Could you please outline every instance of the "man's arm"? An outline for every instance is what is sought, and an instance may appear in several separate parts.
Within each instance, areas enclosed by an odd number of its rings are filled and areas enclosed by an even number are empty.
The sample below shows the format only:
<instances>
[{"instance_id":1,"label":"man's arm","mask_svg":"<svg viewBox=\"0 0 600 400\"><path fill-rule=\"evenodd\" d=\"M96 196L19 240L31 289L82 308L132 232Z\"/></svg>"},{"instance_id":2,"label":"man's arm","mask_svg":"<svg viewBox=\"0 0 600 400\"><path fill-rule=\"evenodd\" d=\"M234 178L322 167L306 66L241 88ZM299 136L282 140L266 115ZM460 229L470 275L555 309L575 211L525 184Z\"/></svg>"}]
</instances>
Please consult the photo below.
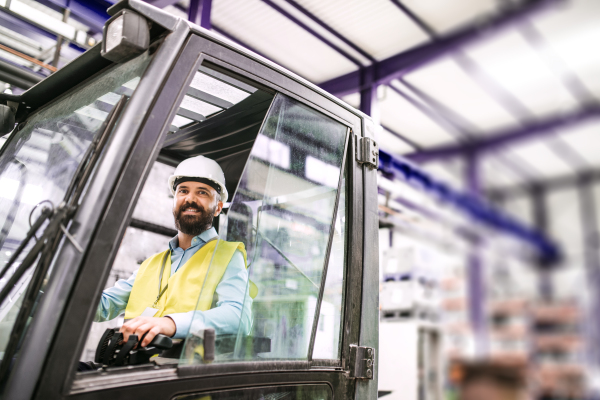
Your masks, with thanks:
<instances>
[{"instance_id":1,"label":"man's arm","mask_svg":"<svg viewBox=\"0 0 600 400\"><path fill-rule=\"evenodd\" d=\"M177 313L162 317L136 317L126 322L119 331L123 333L125 342L132 333L140 337L146 332L142 347L147 346L158 333L179 339L185 339L191 327L195 331L207 328L214 328L217 334L236 334L240 325L244 333L249 334L252 323L251 308L252 300L248 294L248 274L241 251L236 250L216 290L219 300L216 308L205 311L192 311L185 313Z\"/></svg>"},{"instance_id":2,"label":"man's arm","mask_svg":"<svg viewBox=\"0 0 600 400\"><path fill-rule=\"evenodd\" d=\"M243 333L248 334L252 324L251 308L252 300L248 294L248 274L242 253L236 250L225 272L221 281L216 288L216 293L218 297L217 307L206 311L193 311L185 313L179 313L167 315L175 322L176 328L174 338L185 338L191 328L195 331L207 328L214 328L217 334L236 334L240 325Z\"/></svg>"},{"instance_id":3,"label":"man's arm","mask_svg":"<svg viewBox=\"0 0 600 400\"><path fill-rule=\"evenodd\" d=\"M127 280L122 279L118 280L113 287L104 290L93 321L98 322L107 321L115 318L123 312L125 311L136 276L139 270L138 268Z\"/></svg>"}]
</instances>

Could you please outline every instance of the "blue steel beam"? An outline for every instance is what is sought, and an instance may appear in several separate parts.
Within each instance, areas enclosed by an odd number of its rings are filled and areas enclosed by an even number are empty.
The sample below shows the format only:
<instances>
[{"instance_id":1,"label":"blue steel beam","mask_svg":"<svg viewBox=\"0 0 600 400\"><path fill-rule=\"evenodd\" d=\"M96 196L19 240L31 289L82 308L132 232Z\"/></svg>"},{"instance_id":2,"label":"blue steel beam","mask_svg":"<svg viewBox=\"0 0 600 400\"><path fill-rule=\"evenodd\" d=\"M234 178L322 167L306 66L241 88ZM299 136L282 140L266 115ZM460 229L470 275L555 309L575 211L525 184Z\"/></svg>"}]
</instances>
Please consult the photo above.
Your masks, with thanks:
<instances>
[{"instance_id":1,"label":"blue steel beam","mask_svg":"<svg viewBox=\"0 0 600 400\"><path fill-rule=\"evenodd\" d=\"M373 75L372 70L369 66L365 68L361 68L361 80L363 83L363 88L360 92L360 102L359 109L367 115L372 116L373 108L376 107L377 97L377 85L372 84Z\"/></svg>"},{"instance_id":2,"label":"blue steel beam","mask_svg":"<svg viewBox=\"0 0 600 400\"><path fill-rule=\"evenodd\" d=\"M527 124L519 128L495 133L480 139L476 139L468 143L457 145L440 146L408 155L406 157L415 162L424 162L446 158L461 156L468 152L481 152L493 150L509 144L514 144L521 141L538 137L542 137L549 134L553 134L555 129L563 129L591 119L600 117L600 105L593 104L575 111L565 114L551 117L543 121L533 122Z\"/></svg>"},{"instance_id":3,"label":"blue steel beam","mask_svg":"<svg viewBox=\"0 0 600 400\"><path fill-rule=\"evenodd\" d=\"M435 110L441 115L439 116L435 115L434 120L447 120L461 135L461 139L470 141L477 130L463 118L455 112L442 105L442 104L417 88L400 78L401 82L429 104ZM513 156L510 160L502 156L497 156L499 161L519 175L529 178L536 175L532 168L526 161L518 159ZM390 0L399 8L416 24L435 41L439 41L439 37L436 31L399 0ZM417 106L410 98L403 96Z\"/></svg>"},{"instance_id":4,"label":"blue steel beam","mask_svg":"<svg viewBox=\"0 0 600 400\"><path fill-rule=\"evenodd\" d=\"M408 82L404 78L398 80L402 83L428 105L431 109L427 114L443 128L447 128L446 126L454 127L456 137L463 143L471 143L482 135L477 133L480 130L459 114L432 97L426 93ZM540 174L525 161L513 156L510 160L502 155L498 155L498 160L515 173L527 179L534 178ZM418 106L420 103L413 100L412 103ZM421 105L422 110L428 108ZM391 83L390 87L395 88ZM454 133L451 129L449 133Z\"/></svg>"},{"instance_id":5,"label":"blue steel beam","mask_svg":"<svg viewBox=\"0 0 600 400\"><path fill-rule=\"evenodd\" d=\"M459 51L454 56L459 66L470 75L478 76L488 92L490 92L505 109L522 120L535 120L535 117L520 100L484 72L478 64L465 54ZM550 144L550 148L558 155L574 167L580 169L589 167L583 157L568 144L556 137ZM572 72L561 74L560 79L573 96L585 104L596 102L595 98ZM521 33L534 49L544 46L548 47L542 35L527 21L523 21L519 25ZM396 5L412 20L434 40L439 40L436 31L422 20L407 7L398 0L390 0ZM568 71L566 65L556 54L552 53L552 66L558 62L563 66L564 71ZM512 169L516 168L514 161L506 164ZM500 161L504 160L499 157Z\"/></svg>"},{"instance_id":6,"label":"blue steel beam","mask_svg":"<svg viewBox=\"0 0 600 400\"><path fill-rule=\"evenodd\" d=\"M570 174L548 179L533 180L525 183L487 190L486 194L488 198L497 199L507 199L512 197L527 196L531 193L531 187L540 188L547 192L554 191L572 189L578 186L582 177L592 182L600 182L600 169L589 169L587 170L578 172L577 174Z\"/></svg>"},{"instance_id":7,"label":"blue steel beam","mask_svg":"<svg viewBox=\"0 0 600 400\"><path fill-rule=\"evenodd\" d=\"M206 29L211 30L211 20L212 0L191 0L190 5L188 11L188 20Z\"/></svg>"},{"instance_id":8,"label":"blue steel beam","mask_svg":"<svg viewBox=\"0 0 600 400\"><path fill-rule=\"evenodd\" d=\"M488 350L487 339L487 328L485 312L485 281L483 271L483 262L481 254L482 238L477 234L472 240L468 257L467 274L469 317L474 335L476 357L486 355ZM467 184L468 195L475 199L481 199L481 179L479 173L480 169L478 153L469 153L466 158L465 180Z\"/></svg>"},{"instance_id":9,"label":"blue steel beam","mask_svg":"<svg viewBox=\"0 0 600 400\"><path fill-rule=\"evenodd\" d=\"M447 185L437 180L404 158L392 155L380 149L379 162L381 171L385 174L412 184L423 189L445 203L450 204L467 215L485 225L509 234L530 244L537 250L541 259L545 260L544 267L559 260L561 255L557 246L540 232L527 227L507 216L500 213L487 204L481 201L479 197L455 191Z\"/></svg>"},{"instance_id":10,"label":"blue steel beam","mask_svg":"<svg viewBox=\"0 0 600 400\"><path fill-rule=\"evenodd\" d=\"M527 124L522 121L534 121L538 119L520 99L493 78L480 67L479 64L462 52L455 53L455 59L460 67L467 72L470 76L474 76L479 83L507 111L519 120L524 127ZM553 142L551 142L550 149L561 158L573 167L577 169L583 169L589 167L586 160L574 149L566 142L559 137L555 137ZM594 97L588 99L587 104L598 104ZM547 134L554 134L552 129L548 129Z\"/></svg>"},{"instance_id":11,"label":"blue steel beam","mask_svg":"<svg viewBox=\"0 0 600 400\"><path fill-rule=\"evenodd\" d=\"M487 20L458 30L431 43L426 44L377 62L372 65L374 77L373 84L387 84L392 80L400 77L432 61L450 53L458 48L510 25L561 0L528 0L518 4ZM318 86L339 97L349 94L358 92L364 89L360 71L355 71L322 83Z\"/></svg>"},{"instance_id":12,"label":"blue steel beam","mask_svg":"<svg viewBox=\"0 0 600 400\"><path fill-rule=\"evenodd\" d=\"M429 116L440 126L451 133L455 132L454 136L459 140L459 144L453 146L465 146L466 143L471 143L482 135L475 133L479 130L467 120L457 113L442 104L438 101L405 80L399 79L406 87L419 96L419 98L425 102L427 106L413 99L391 84L389 86ZM513 156L510 160L500 155L498 158L500 162L517 174L527 179L532 179L539 175L532 167L525 162L517 159Z\"/></svg>"}]
</instances>

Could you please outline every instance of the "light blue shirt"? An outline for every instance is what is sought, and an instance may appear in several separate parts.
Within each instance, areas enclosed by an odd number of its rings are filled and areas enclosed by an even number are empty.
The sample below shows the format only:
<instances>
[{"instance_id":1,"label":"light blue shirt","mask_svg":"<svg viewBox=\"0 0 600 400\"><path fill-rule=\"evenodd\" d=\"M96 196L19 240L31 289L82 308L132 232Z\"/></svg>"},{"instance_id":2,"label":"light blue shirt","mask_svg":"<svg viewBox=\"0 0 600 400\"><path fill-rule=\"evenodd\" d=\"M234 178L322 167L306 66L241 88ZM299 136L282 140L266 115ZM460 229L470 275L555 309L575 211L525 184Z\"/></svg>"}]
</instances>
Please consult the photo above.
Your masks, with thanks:
<instances>
[{"instance_id":1,"label":"light blue shirt","mask_svg":"<svg viewBox=\"0 0 600 400\"><path fill-rule=\"evenodd\" d=\"M248 274L242 253L236 250L215 292L218 298L215 308L205 311L192 311L185 313L178 313L167 315L175 322L176 332L173 338L185 338L191 328L196 331L206 328L214 328L217 334L236 334L239 326L243 334L249 334L252 323L251 308L252 300L248 294ZM116 282L114 286L103 291L94 321L98 322L110 320L115 318L125 311L138 269L126 280L122 279ZM180 248L177 236L170 240L169 245L171 252L171 276L175 273L201 248L209 241L219 235L213 227L192 238L192 244L187 250Z\"/></svg>"}]
</instances>

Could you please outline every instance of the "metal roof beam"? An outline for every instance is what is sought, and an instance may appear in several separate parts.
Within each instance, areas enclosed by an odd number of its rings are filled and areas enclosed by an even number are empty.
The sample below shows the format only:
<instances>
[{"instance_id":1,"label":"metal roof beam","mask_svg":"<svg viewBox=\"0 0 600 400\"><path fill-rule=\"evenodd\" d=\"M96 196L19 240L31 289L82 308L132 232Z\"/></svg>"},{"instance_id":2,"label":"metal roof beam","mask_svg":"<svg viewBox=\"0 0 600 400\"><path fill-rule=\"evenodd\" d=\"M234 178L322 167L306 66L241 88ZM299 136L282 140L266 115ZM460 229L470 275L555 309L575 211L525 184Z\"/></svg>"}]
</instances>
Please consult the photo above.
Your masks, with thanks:
<instances>
[{"instance_id":1,"label":"metal roof beam","mask_svg":"<svg viewBox=\"0 0 600 400\"><path fill-rule=\"evenodd\" d=\"M487 190L486 194L490 198L496 198L507 199L518 196L528 196L532 190L543 190L547 192L555 190L560 190L577 187L583 181L590 183L600 182L600 170L596 169L590 169L576 174L570 174L553 178L536 181L532 181L524 184L513 185L502 188L494 188Z\"/></svg>"},{"instance_id":2,"label":"metal roof beam","mask_svg":"<svg viewBox=\"0 0 600 400\"><path fill-rule=\"evenodd\" d=\"M353 63L360 68L364 65L358 60L347 52L320 34L290 13L277 4L271 0L261 0L266 4L275 10L318 39L324 43L344 57L348 60Z\"/></svg>"},{"instance_id":3,"label":"metal roof beam","mask_svg":"<svg viewBox=\"0 0 600 400\"><path fill-rule=\"evenodd\" d=\"M364 50L354 43L335 30L311 13L306 9L299 4L294 0L282 0L284 1L292 6L314 22L349 46L350 47L359 53L364 57L372 62L376 62L376 59Z\"/></svg>"},{"instance_id":4,"label":"metal roof beam","mask_svg":"<svg viewBox=\"0 0 600 400\"><path fill-rule=\"evenodd\" d=\"M1 59L0 61L0 81L5 82L25 90L36 84L45 78L45 77L22 67L19 67Z\"/></svg>"},{"instance_id":5,"label":"metal roof beam","mask_svg":"<svg viewBox=\"0 0 600 400\"><path fill-rule=\"evenodd\" d=\"M434 42L417 47L375 63L372 65L374 76L373 84L387 84L392 80L400 77L417 68L451 52L460 47L479 38L483 37L514 23L519 20L550 5L555 4L561 0L528 0L504 10L501 14L491 17L485 21L476 23L458 30L444 37L440 37ZM319 86L325 90L337 96L342 96L364 90L360 71L354 71L342 76L323 82Z\"/></svg>"},{"instance_id":6,"label":"metal roof beam","mask_svg":"<svg viewBox=\"0 0 600 400\"><path fill-rule=\"evenodd\" d=\"M413 12L410 8L405 5L399 0L391 0L391 2L399 8L403 13L432 38L437 38L437 34L433 28L422 19Z\"/></svg>"},{"instance_id":7,"label":"metal roof beam","mask_svg":"<svg viewBox=\"0 0 600 400\"><path fill-rule=\"evenodd\" d=\"M106 11L110 7L115 3L114 1L102 0L35 0L44 5L55 10L61 11L68 8L70 11L70 17L83 24L87 25L93 33L98 33L102 32L103 25L110 17Z\"/></svg>"},{"instance_id":8,"label":"metal roof beam","mask_svg":"<svg viewBox=\"0 0 600 400\"><path fill-rule=\"evenodd\" d=\"M422 147L418 144L413 141L406 136L387 126L383 124L381 124L382 128L386 130L399 139L404 142L411 147L418 151L422 151Z\"/></svg>"},{"instance_id":9,"label":"metal roof beam","mask_svg":"<svg viewBox=\"0 0 600 400\"><path fill-rule=\"evenodd\" d=\"M600 117L600 105L594 104L569 113L557 116L538 122L532 122L518 129L497 133L481 139L476 139L470 142L457 145L442 146L423 151L410 154L404 157L416 162L424 162L463 155L469 152L480 152L487 151L528 139L554 134L554 129L565 128L575 125L592 118Z\"/></svg>"}]
</instances>

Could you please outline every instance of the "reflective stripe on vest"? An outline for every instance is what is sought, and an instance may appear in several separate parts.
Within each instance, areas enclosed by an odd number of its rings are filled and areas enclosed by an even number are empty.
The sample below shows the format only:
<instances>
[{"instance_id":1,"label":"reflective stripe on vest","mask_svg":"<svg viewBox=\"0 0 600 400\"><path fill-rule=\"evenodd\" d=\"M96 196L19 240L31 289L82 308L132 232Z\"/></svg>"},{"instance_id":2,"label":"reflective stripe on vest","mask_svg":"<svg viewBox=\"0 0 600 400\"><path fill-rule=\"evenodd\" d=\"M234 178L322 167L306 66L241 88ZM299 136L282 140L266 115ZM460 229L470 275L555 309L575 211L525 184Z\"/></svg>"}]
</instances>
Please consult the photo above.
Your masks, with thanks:
<instances>
[{"instance_id":1,"label":"reflective stripe on vest","mask_svg":"<svg viewBox=\"0 0 600 400\"><path fill-rule=\"evenodd\" d=\"M163 288L168 281L168 288L157 303L158 312L153 316L160 317L175 313L183 313L195 310L205 311L211 308L216 288L223 276L227 267L233 256L236 249L241 251L247 269L246 251L243 242L229 242L221 240L214 240L207 243L201 248L182 266L171 276L171 257L167 257L162 282ZM152 307L158 294L159 275L163 259L169 250L150 257L142 263L135 280L126 308L125 319L134 318L142 314L147 307Z\"/></svg>"}]
</instances>

